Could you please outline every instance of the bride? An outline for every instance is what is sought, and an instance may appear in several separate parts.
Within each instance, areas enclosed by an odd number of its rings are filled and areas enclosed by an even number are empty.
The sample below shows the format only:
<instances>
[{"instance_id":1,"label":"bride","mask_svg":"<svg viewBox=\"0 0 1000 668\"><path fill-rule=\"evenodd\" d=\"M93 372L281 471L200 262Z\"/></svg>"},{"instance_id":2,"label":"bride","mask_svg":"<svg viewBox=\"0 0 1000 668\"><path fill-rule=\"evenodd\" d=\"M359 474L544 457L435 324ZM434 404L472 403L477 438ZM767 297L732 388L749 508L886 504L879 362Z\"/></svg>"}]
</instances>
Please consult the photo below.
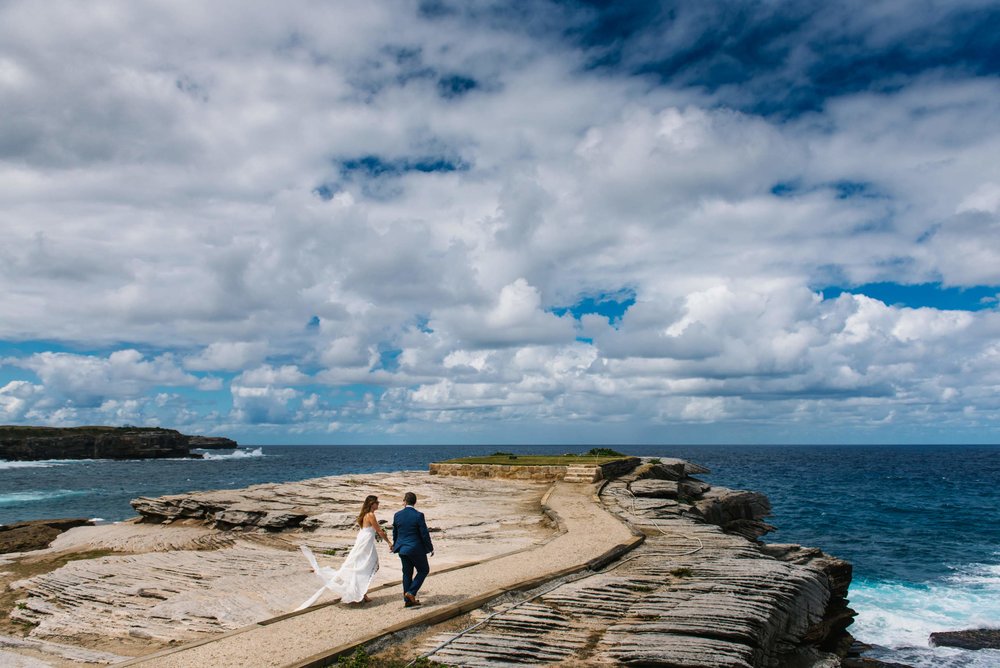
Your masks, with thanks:
<instances>
[{"instance_id":1,"label":"bride","mask_svg":"<svg viewBox=\"0 0 1000 668\"><path fill-rule=\"evenodd\" d=\"M366 593L379 568L376 540L380 539L389 542L384 530L379 526L375 513L379 506L378 497L370 494L364 501L356 522L360 529L353 547L340 568L336 570L328 566L320 567L310 549L303 544L300 548L316 574L324 581L324 585L308 600L295 610L301 610L314 604L326 589L339 596L343 603L367 602L370 600Z\"/></svg>"}]
</instances>

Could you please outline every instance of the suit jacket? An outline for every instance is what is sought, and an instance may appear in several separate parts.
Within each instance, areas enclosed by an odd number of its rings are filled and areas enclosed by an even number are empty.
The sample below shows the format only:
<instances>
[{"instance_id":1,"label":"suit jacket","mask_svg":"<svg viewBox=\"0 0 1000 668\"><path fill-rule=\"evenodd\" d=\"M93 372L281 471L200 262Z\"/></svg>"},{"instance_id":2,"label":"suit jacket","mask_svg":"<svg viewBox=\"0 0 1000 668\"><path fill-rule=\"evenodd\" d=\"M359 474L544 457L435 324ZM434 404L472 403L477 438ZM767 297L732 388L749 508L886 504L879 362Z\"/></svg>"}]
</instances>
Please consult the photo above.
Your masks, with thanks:
<instances>
[{"instance_id":1,"label":"suit jacket","mask_svg":"<svg viewBox=\"0 0 1000 668\"><path fill-rule=\"evenodd\" d=\"M421 555L433 552L433 547L423 513L410 506L408 506L394 514L393 523L393 552L409 555Z\"/></svg>"}]
</instances>

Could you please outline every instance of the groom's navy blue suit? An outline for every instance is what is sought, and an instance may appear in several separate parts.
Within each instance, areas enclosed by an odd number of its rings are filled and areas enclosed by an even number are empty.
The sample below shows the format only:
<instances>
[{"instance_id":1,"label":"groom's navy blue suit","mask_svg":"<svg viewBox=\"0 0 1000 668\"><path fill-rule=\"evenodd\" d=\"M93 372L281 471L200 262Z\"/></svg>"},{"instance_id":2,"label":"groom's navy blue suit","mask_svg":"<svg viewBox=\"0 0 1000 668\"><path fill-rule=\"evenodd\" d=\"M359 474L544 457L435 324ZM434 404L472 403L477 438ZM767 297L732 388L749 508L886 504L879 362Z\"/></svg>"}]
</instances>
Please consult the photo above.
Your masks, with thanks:
<instances>
[{"instance_id":1,"label":"groom's navy blue suit","mask_svg":"<svg viewBox=\"0 0 1000 668\"><path fill-rule=\"evenodd\" d=\"M416 595L429 572L427 554L433 553L433 547L423 513L410 506L395 513L393 521L393 551L399 554L402 564L402 581L404 594ZM416 577L412 576L416 569Z\"/></svg>"}]
</instances>

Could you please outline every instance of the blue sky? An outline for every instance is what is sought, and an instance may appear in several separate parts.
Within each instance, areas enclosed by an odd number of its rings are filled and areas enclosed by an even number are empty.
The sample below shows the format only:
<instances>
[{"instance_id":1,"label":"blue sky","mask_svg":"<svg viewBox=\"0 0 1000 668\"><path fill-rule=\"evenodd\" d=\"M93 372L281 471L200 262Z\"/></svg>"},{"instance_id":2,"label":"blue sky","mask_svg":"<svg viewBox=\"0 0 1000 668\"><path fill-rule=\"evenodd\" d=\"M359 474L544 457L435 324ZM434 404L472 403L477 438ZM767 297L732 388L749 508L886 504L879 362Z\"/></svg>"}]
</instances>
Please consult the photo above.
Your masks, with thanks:
<instances>
[{"instance_id":1,"label":"blue sky","mask_svg":"<svg viewBox=\"0 0 1000 668\"><path fill-rule=\"evenodd\" d=\"M155 424L258 443L856 443L997 442L1000 435L1000 124L1000 7L994 2L456 2L426 0L350 7L325 3L55 3L5 2L0 11L0 349L0 424Z\"/></svg>"}]
</instances>

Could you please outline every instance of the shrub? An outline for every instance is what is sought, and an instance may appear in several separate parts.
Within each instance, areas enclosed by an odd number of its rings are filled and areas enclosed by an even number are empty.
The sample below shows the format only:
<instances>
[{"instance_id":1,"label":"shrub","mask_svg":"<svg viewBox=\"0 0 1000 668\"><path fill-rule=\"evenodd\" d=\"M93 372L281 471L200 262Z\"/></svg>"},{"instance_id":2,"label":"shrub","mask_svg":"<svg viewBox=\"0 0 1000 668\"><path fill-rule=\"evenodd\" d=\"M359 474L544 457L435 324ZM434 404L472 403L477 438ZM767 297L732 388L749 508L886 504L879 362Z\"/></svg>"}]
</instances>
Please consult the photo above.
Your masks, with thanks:
<instances>
[{"instance_id":1,"label":"shrub","mask_svg":"<svg viewBox=\"0 0 1000 668\"><path fill-rule=\"evenodd\" d=\"M586 453L587 456L602 457L616 457L625 456L624 454L609 448L593 448Z\"/></svg>"}]
</instances>

